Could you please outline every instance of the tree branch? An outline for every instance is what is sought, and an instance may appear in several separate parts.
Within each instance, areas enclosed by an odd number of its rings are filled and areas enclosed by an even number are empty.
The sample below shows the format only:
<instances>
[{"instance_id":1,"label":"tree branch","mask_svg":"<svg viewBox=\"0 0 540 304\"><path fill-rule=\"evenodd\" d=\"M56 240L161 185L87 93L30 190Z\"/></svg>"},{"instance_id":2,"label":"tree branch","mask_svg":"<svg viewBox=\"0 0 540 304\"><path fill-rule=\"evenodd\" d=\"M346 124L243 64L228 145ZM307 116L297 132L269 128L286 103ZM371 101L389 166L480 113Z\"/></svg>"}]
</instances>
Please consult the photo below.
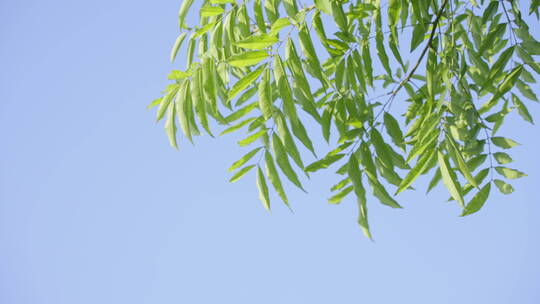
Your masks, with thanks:
<instances>
[{"instance_id":1,"label":"tree branch","mask_svg":"<svg viewBox=\"0 0 540 304\"><path fill-rule=\"evenodd\" d=\"M442 5L435 19L432 23L433 27L427 44L423 50L418 60L413 68L409 73L404 79L392 93L392 95L396 95L407 82L409 82L412 77L416 71L426 54L428 50L431 46L437 29L439 24L440 19L442 16L445 8L449 0L445 0Z\"/></svg>"}]
</instances>

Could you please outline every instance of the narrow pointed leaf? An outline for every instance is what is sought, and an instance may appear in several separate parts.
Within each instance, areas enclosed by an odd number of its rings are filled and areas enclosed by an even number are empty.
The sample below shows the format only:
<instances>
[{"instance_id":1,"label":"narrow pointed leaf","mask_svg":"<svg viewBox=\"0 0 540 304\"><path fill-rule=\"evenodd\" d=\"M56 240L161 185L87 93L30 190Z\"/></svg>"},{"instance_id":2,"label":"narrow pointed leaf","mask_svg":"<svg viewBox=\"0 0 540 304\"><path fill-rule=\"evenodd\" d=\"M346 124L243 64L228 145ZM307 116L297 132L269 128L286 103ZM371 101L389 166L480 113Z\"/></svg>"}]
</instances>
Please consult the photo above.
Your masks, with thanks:
<instances>
[{"instance_id":1,"label":"narrow pointed leaf","mask_svg":"<svg viewBox=\"0 0 540 304\"><path fill-rule=\"evenodd\" d=\"M497 187L502 194L511 194L513 191L514 193L514 188L509 184L501 180L497 179L495 179L494 182Z\"/></svg>"},{"instance_id":2,"label":"narrow pointed leaf","mask_svg":"<svg viewBox=\"0 0 540 304\"><path fill-rule=\"evenodd\" d=\"M237 173L233 175L229 181L231 183L233 183L237 181L250 171L252 169L256 166L254 165L249 165L251 166L247 166L238 171Z\"/></svg>"},{"instance_id":3,"label":"narrow pointed leaf","mask_svg":"<svg viewBox=\"0 0 540 304\"><path fill-rule=\"evenodd\" d=\"M228 171L231 172L242 166L255 156L262 148L262 146L251 151L246 154L241 158L239 160L232 164L230 168L228 168Z\"/></svg>"},{"instance_id":4,"label":"narrow pointed leaf","mask_svg":"<svg viewBox=\"0 0 540 304\"><path fill-rule=\"evenodd\" d=\"M267 151L265 151L265 161L266 173L277 194L278 194L284 203L289 207L289 203L280 178L273 159L271 154Z\"/></svg>"},{"instance_id":5,"label":"narrow pointed leaf","mask_svg":"<svg viewBox=\"0 0 540 304\"><path fill-rule=\"evenodd\" d=\"M259 192L259 197L264 206L266 210L270 211L270 201L268 187L263 173L260 167L257 167L257 178L256 182Z\"/></svg>"},{"instance_id":6,"label":"narrow pointed leaf","mask_svg":"<svg viewBox=\"0 0 540 304\"><path fill-rule=\"evenodd\" d=\"M276 156L276 160L278 164L282 171L292 183L305 192L305 191L296 174L292 168L288 159L285 149L278 136L274 132L272 139L272 146L274 153Z\"/></svg>"},{"instance_id":7,"label":"narrow pointed leaf","mask_svg":"<svg viewBox=\"0 0 540 304\"><path fill-rule=\"evenodd\" d=\"M446 156L439 150L438 152L438 161L440 168L442 178L443 182L453 198L460 203L461 206L464 207L464 200L461 192L461 188L456 177L455 173L451 167Z\"/></svg>"},{"instance_id":8,"label":"narrow pointed leaf","mask_svg":"<svg viewBox=\"0 0 540 304\"><path fill-rule=\"evenodd\" d=\"M243 67L255 65L265 59L269 56L267 52L265 51L250 51L243 53L229 57L227 61L231 66L238 67Z\"/></svg>"},{"instance_id":9,"label":"narrow pointed leaf","mask_svg":"<svg viewBox=\"0 0 540 304\"><path fill-rule=\"evenodd\" d=\"M461 216L464 216L472 214L480 210L485 203L489 195L491 187L491 183L488 183L479 191L465 207Z\"/></svg>"}]
</instances>

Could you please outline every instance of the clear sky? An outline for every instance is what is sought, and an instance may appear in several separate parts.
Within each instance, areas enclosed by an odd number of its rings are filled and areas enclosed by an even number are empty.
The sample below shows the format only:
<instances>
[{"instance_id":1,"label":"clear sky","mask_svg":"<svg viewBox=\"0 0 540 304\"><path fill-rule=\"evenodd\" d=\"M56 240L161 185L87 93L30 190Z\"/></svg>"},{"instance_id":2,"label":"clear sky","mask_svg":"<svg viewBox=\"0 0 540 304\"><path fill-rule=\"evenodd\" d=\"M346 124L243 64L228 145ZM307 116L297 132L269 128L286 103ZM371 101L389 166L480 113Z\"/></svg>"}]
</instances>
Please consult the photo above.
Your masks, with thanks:
<instances>
[{"instance_id":1,"label":"clear sky","mask_svg":"<svg viewBox=\"0 0 540 304\"><path fill-rule=\"evenodd\" d=\"M539 128L523 122L513 113L502 133L524 144L514 150L515 166L530 175L513 183L517 192L511 196L493 195L480 213L460 219L457 205L444 202L448 195L443 188L426 197L423 190L406 192L398 199L406 208L398 211L371 202L370 219L376 243L365 238L355 222L357 208L351 198L336 206L327 205L328 189L336 177L330 174L315 174L307 184L308 196L289 187L294 214L278 203L269 215L258 201L253 175L229 185L226 168L244 151L235 146L236 136L215 140L200 137L195 148L182 139L179 153L169 147L163 127L154 123L154 112L144 108L166 86L166 75L173 67L168 61L169 50L177 34L177 12L181 0L148 1L106 0L84 1L51 0L41 1L1 0L0 11L0 304L52 304L287 303L304 304L326 303L507 303L540 304L540 197L540 153ZM528 103L532 113L540 122L540 106Z\"/></svg>"}]
</instances>

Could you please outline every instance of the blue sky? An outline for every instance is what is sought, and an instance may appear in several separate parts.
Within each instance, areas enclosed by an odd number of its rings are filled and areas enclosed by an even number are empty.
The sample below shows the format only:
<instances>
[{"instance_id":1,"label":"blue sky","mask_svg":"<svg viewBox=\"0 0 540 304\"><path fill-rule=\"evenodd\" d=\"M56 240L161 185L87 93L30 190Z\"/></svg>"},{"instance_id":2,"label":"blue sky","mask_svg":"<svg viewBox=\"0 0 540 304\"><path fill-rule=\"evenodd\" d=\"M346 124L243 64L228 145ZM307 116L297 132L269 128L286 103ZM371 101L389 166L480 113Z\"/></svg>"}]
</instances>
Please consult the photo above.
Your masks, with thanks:
<instances>
[{"instance_id":1,"label":"blue sky","mask_svg":"<svg viewBox=\"0 0 540 304\"><path fill-rule=\"evenodd\" d=\"M524 144L514 150L515 166L527 172L530 176L515 182L516 193L510 196L493 195L479 214L460 219L457 205L444 202L448 195L442 187L427 197L421 191L404 193L399 199L406 209L396 211L371 203L370 218L376 242L367 240L355 223L356 205L350 198L338 206L327 205L328 187L336 178L329 174L316 174L306 186L308 195L289 188L295 214L276 203L272 214L265 212L258 200L253 175L229 185L226 169L243 151L235 145L235 136L218 140L201 137L194 148L182 139L179 153L168 146L162 125L154 124L154 113L144 108L166 85L165 75L174 67L168 62L169 50L177 34L177 14L180 0L152 1L27 1L1 0L0 7L0 304L212 303L516 303L540 303L540 227L539 214L540 156L539 127L526 124L513 113L502 133ZM539 105L531 104L530 111L540 121Z\"/></svg>"}]
</instances>

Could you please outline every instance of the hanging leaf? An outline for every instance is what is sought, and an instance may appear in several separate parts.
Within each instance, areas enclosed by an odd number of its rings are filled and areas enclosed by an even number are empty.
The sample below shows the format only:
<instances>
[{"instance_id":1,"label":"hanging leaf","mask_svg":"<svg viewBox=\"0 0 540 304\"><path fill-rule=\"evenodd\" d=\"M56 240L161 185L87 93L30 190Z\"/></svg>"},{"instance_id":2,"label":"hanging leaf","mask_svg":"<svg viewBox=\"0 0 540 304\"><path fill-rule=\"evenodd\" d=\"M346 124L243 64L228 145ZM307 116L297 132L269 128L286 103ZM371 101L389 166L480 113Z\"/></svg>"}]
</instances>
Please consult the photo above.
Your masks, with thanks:
<instances>
[{"instance_id":1,"label":"hanging leaf","mask_svg":"<svg viewBox=\"0 0 540 304\"><path fill-rule=\"evenodd\" d=\"M267 133L267 129L263 129L253 134L242 140L238 141L238 145L242 146L246 146L254 142L258 139L260 138Z\"/></svg>"},{"instance_id":2,"label":"hanging leaf","mask_svg":"<svg viewBox=\"0 0 540 304\"><path fill-rule=\"evenodd\" d=\"M255 65L259 63L268 57L268 53L265 51L249 51L240 54L229 57L227 61L231 66L238 67L243 67Z\"/></svg>"},{"instance_id":3,"label":"hanging leaf","mask_svg":"<svg viewBox=\"0 0 540 304\"><path fill-rule=\"evenodd\" d=\"M200 10L201 17L209 17L222 14L223 12L224 14L224 9L220 7L208 6L203 6Z\"/></svg>"},{"instance_id":4,"label":"hanging leaf","mask_svg":"<svg viewBox=\"0 0 540 304\"><path fill-rule=\"evenodd\" d=\"M237 96L239 93L243 91L258 79L258 78L265 69L267 65L261 65L259 68L248 74L243 78L238 81L231 89L229 93L228 99L230 100Z\"/></svg>"},{"instance_id":5,"label":"hanging leaf","mask_svg":"<svg viewBox=\"0 0 540 304\"><path fill-rule=\"evenodd\" d=\"M268 151L265 151L265 161L266 173L270 181L277 193L285 204L289 206L288 198L287 197L277 170L275 166L274 161L271 155Z\"/></svg>"},{"instance_id":6,"label":"hanging leaf","mask_svg":"<svg viewBox=\"0 0 540 304\"><path fill-rule=\"evenodd\" d=\"M276 36L268 35L262 34L264 35L252 36L247 38L236 43L238 46L246 49L255 50L260 50L264 49L273 45L279 41L277 37Z\"/></svg>"},{"instance_id":7,"label":"hanging leaf","mask_svg":"<svg viewBox=\"0 0 540 304\"><path fill-rule=\"evenodd\" d=\"M266 210L270 211L270 204L269 193L265 178L262 171L260 167L257 167L257 181L256 183L259 190L259 197L264 206Z\"/></svg>"},{"instance_id":8,"label":"hanging leaf","mask_svg":"<svg viewBox=\"0 0 540 304\"><path fill-rule=\"evenodd\" d=\"M453 198L460 203L461 206L464 207L464 200L461 191L461 187L453 170L450 166L447 157L440 151L438 151L438 161L440 168L442 178L443 182Z\"/></svg>"},{"instance_id":9,"label":"hanging leaf","mask_svg":"<svg viewBox=\"0 0 540 304\"><path fill-rule=\"evenodd\" d=\"M465 208L460 216L464 216L472 214L480 210L483 206L488 198L491 187L491 183L488 183L481 189L465 207Z\"/></svg>"},{"instance_id":10,"label":"hanging leaf","mask_svg":"<svg viewBox=\"0 0 540 304\"><path fill-rule=\"evenodd\" d=\"M272 146L274 153L276 156L276 160L278 164L282 171L292 183L305 192L305 191L296 174L292 168L288 159L287 154L279 138L274 132L272 139Z\"/></svg>"},{"instance_id":11,"label":"hanging leaf","mask_svg":"<svg viewBox=\"0 0 540 304\"><path fill-rule=\"evenodd\" d=\"M502 137L492 137L491 140L493 144L497 146L505 149L509 149L514 147L520 145L520 144L511 139L506 138Z\"/></svg>"},{"instance_id":12,"label":"hanging leaf","mask_svg":"<svg viewBox=\"0 0 540 304\"><path fill-rule=\"evenodd\" d=\"M246 154L240 159L231 165L231 167L227 170L230 172L231 172L242 166L255 156L262 148L263 147L259 147L255 149L254 149Z\"/></svg>"},{"instance_id":13,"label":"hanging leaf","mask_svg":"<svg viewBox=\"0 0 540 304\"><path fill-rule=\"evenodd\" d=\"M511 194L513 191L514 193L514 188L509 184L508 184L501 180L495 179L494 182L497 187L502 194Z\"/></svg>"},{"instance_id":14,"label":"hanging leaf","mask_svg":"<svg viewBox=\"0 0 540 304\"><path fill-rule=\"evenodd\" d=\"M367 215L367 207L366 194L365 189L362 183L362 177L358 162L354 154L349 158L348 167L348 175L353 185L353 188L358 200L359 212L358 222L362 229L364 233L368 238L373 239L369 229L369 225Z\"/></svg>"},{"instance_id":15,"label":"hanging leaf","mask_svg":"<svg viewBox=\"0 0 540 304\"><path fill-rule=\"evenodd\" d=\"M507 153L501 152L497 152L493 154L494 157L499 164L507 164L512 162L513 160Z\"/></svg>"},{"instance_id":16,"label":"hanging leaf","mask_svg":"<svg viewBox=\"0 0 540 304\"><path fill-rule=\"evenodd\" d=\"M231 183L233 183L237 181L250 171L252 169L256 166L254 165L249 165L251 166L247 166L238 171L237 173L233 175L229 181Z\"/></svg>"},{"instance_id":17,"label":"hanging leaf","mask_svg":"<svg viewBox=\"0 0 540 304\"><path fill-rule=\"evenodd\" d=\"M175 103L171 102L168 107L167 114L167 118L165 123L165 127L171 146L175 148L175 149L179 149L178 148L176 135L177 131L175 113Z\"/></svg>"},{"instance_id":18,"label":"hanging leaf","mask_svg":"<svg viewBox=\"0 0 540 304\"><path fill-rule=\"evenodd\" d=\"M508 179L517 179L528 175L518 170L504 167L498 166L499 167L495 167L495 170L501 175L507 178Z\"/></svg>"}]
</instances>

